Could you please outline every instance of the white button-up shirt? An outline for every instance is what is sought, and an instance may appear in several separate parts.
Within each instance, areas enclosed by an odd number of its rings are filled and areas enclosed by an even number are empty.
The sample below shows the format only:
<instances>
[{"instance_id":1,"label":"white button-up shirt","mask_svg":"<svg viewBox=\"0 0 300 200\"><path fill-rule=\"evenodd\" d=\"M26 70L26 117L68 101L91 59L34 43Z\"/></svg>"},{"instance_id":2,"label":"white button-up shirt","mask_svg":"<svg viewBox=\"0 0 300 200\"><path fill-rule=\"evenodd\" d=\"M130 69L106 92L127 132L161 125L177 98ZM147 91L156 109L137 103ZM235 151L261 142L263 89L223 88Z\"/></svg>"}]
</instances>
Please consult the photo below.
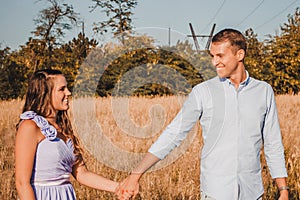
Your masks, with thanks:
<instances>
[{"instance_id":1,"label":"white button-up shirt","mask_svg":"<svg viewBox=\"0 0 300 200\"><path fill-rule=\"evenodd\" d=\"M223 79L216 77L195 86L192 90L180 111L158 139L150 148L149 152L162 159L171 151L180 144L199 118L202 129L202 133L204 144L201 155L201 176L200 174L201 191L218 200L232 200L236 199L247 200L254 200L259 198L263 193L260 159L260 151L263 143L267 162L272 178L287 177L287 174L285 166L284 153L275 100L273 91L270 85L265 82L250 78L247 72L247 79L241 83L238 89L227 79Z\"/></svg>"}]
</instances>

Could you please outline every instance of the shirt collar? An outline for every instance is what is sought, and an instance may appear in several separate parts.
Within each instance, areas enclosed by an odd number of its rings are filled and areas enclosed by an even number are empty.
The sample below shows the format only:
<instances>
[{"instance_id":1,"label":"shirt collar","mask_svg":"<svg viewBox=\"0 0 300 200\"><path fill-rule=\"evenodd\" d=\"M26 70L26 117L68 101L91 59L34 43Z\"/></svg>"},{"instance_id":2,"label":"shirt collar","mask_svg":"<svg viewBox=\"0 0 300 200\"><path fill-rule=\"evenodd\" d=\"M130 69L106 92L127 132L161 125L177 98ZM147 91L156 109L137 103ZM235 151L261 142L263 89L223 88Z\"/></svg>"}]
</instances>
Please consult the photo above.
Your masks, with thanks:
<instances>
[{"instance_id":1,"label":"shirt collar","mask_svg":"<svg viewBox=\"0 0 300 200\"><path fill-rule=\"evenodd\" d=\"M243 86L249 85L248 84L250 80L250 77L248 72L246 69L246 79L241 83L239 84Z\"/></svg>"},{"instance_id":2,"label":"shirt collar","mask_svg":"<svg viewBox=\"0 0 300 200\"><path fill-rule=\"evenodd\" d=\"M246 69L246 78L242 83L241 81L240 86L244 86L244 87L248 85L250 81L250 77L248 72ZM230 85L233 83L227 78L219 78L221 82L225 82L225 81Z\"/></svg>"}]
</instances>

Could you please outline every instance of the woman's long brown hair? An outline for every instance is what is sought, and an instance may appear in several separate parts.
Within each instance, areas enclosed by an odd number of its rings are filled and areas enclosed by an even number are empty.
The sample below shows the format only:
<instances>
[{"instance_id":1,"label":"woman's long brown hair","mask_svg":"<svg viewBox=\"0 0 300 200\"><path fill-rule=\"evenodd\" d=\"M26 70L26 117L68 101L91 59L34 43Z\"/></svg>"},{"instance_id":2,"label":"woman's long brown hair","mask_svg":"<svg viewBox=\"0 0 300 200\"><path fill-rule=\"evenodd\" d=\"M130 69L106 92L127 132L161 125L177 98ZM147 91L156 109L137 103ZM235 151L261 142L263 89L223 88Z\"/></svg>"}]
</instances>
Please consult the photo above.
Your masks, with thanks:
<instances>
[{"instance_id":1,"label":"woman's long brown hair","mask_svg":"<svg viewBox=\"0 0 300 200\"><path fill-rule=\"evenodd\" d=\"M52 91L54 87L54 81L55 76L59 75L63 75L61 71L52 69L45 69L34 72L29 81L26 95L25 104L22 112L30 111L34 111L38 115L45 117L45 118L51 116L55 111L52 105ZM83 162L82 155L82 149L80 145L78 137L75 136L74 133L71 122L68 115L67 111L57 111L56 121L57 125L61 128L63 135L72 140L74 147L74 153L76 157L76 163ZM20 123L20 121L17 125L17 129Z\"/></svg>"}]
</instances>

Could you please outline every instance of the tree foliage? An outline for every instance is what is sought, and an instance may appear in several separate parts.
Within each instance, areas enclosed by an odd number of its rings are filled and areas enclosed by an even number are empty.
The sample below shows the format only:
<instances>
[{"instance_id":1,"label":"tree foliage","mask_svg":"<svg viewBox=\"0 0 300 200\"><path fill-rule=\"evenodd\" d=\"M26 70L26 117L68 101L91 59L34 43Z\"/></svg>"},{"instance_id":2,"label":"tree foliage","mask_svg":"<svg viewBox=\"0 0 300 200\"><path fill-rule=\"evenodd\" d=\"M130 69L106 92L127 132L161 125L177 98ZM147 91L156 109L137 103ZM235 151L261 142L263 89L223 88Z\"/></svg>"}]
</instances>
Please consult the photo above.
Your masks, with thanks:
<instances>
[{"instance_id":1,"label":"tree foliage","mask_svg":"<svg viewBox=\"0 0 300 200\"><path fill-rule=\"evenodd\" d=\"M98 42L80 33L70 41L63 43L58 42L63 36L63 32L71 27L71 22L77 21L77 15L73 10L72 6L65 4L59 5L57 0L47 0L51 4L49 8L42 10L37 21L34 37L29 37L28 41L17 50L11 51L8 46L0 50L0 99L6 99L22 97L27 87L27 81L29 77L36 69L53 68L60 69L66 75L69 86L73 91L73 95L94 95L98 96L121 95L156 95L187 94L193 86L217 75L211 63L211 59L207 52L197 52L188 41L179 41L173 46L162 46L156 47L154 39L146 35L136 35L132 32L123 37L122 44L110 42L98 46ZM282 25L279 33L263 41L257 40L257 35L253 29L246 30L245 34L248 46L245 60L246 68L252 77L268 82L273 88L276 94L297 94L300 90L300 31L299 20L300 12L298 7L293 14L288 16L287 22ZM136 1L100 1L94 0L97 4L95 8L99 6L114 20L110 23L103 22L102 32L113 24L113 34L117 35L125 31L132 30L131 21L132 14L131 10L136 5Z\"/></svg>"},{"instance_id":2,"label":"tree foliage","mask_svg":"<svg viewBox=\"0 0 300 200\"><path fill-rule=\"evenodd\" d=\"M288 21L281 26L281 34L274 36L263 42L259 42L256 35L252 29L247 30L245 34L247 39L249 48L246 59L246 66L252 76L261 80L264 80L271 84L276 94L297 94L300 90L300 19L300 11L298 7L294 14L288 16Z\"/></svg>"},{"instance_id":3,"label":"tree foliage","mask_svg":"<svg viewBox=\"0 0 300 200\"><path fill-rule=\"evenodd\" d=\"M116 59L108 66L100 80L97 89L97 93L101 96L114 95L147 95L181 94L187 94L193 86L203 81L203 79L196 69L186 60L172 52L161 49L141 48L142 49L133 50L124 54L120 57Z\"/></svg>"},{"instance_id":4,"label":"tree foliage","mask_svg":"<svg viewBox=\"0 0 300 200\"><path fill-rule=\"evenodd\" d=\"M72 6L64 3L60 3L60 0L46 0L50 5L50 6L40 11L36 19L34 19L36 26L35 30L31 32L35 35L33 40L29 40L30 44L28 45L33 45L33 47L38 54L43 54L43 65L47 68L52 68L55 64L52 57L53 55L53 49L59 47L62 39L65 34L65 31L72 29L72 25L75 25L78 19L79 19L78 14L74 11ZM33 70L39 69L39 66L34 65L35 69Z\"/></svg>"},{"instance_id":5,"label":"tree foliage","mask_svg":"<svg viewBox=\"0 0 300 200\"><path fill-rule=\"evenodd\" d=\"M20 97L24 96L27 86L27 81L30 76L35 70L48 68L53 68L61 70L66 76L70 89L73 88L74 81L78 73L78 71L87 54L98 44L95 40L91 40L84 36L80 33L77 38L73 38L73 40L63 45L52 50L51 62L51 66L49 67L49 57L45 56L45 52L41 50L42 41L40 40L30 38L26 45L22 45L20 51L10 52L8 48L1 50L1 66L0 71L2 75L0 82L1 82L0 87L1 92L0 99L6 99Z\"/></svg>"},{"instance_id":6,"label":"tree foliage","mask_svg":"<svg viewBox=\"0 0 300 200\"><path fill-rule=\"evenodd\" d=\"M105 96L116 95L120 96L127 95L155 95L178 94L182 95L190 92L191 88L204 80L202 73L204 71L214 75L216 73L211 66L210 58L207 54L201 56L195 52L187 41L183 42L178 42L174 47L160 47L156 48L153 44L154 40L147 36L143 35L141 36L131 36L125 41L125 45L110 43L102 47L95 48L87 58L80 69L81 76L78 76L76 80L76 94L83 95L94 95Z\"/></svg>"},{"instance_id":7,"label":"tree foliage","mask_svg":"<svg viewBox=\"0 0 300 200\"><path fill-rule=\"evenodd\" d=\"M21 83L25 82L26 77L25 75L24 68L21 67L14 62L11 58L11 54L10 49L6 47L2 50L0 50L0 57L1 55L0 64L0 75L1 73L0 80L0 91L1 89L0 95L0 99L2 99L17 98L21 92L23 88L23 84Z\"/></svg>"},{"instance_id":8,"label":"tree foliage","mask_svg":"<svg viewBox=\"0 0 300 200\"><path fill-rule=\"evenodd\" d=\"M72 6L64 3L62 5L58 3L61 0L46 0L51 5L47 8L41 10L37 18L34 20L36 25L35 31L32 32L36 37L44 41L49 49L53 48L61 38L65 35L64 31L72 29L72 24L76 23L78 19L78 14L74 11Z\"/></svg>"},{"instance_id":9,"label":"tree foliage","mask_svg":"<svg viewBox=\"0 0 300 200\"><path fill-rule=\"evenodd\" d=\"M99 0L91 0L95 3L92 10L93 12L96 8L100 7L101 11L105 13L108 19L94 24L94 31L101 34L107 33L110 29L111 30L114 36L120 38L121 42L124 44L125 39L127 35L127 34L131 32L133 28L132 23L132 17L133 13L132 10L137 4L137 0L105 0L107 1Z\"/></svg>"},{"instance_id":10,"label":"tree foliage","mask_svg":"<svg viewBox=\"0 0 300 200\"><path fill-rule=\"evenodd\" d=\"M264 63L263 58L264 60L264 53L263 51L264 45L263 43L258 41L257 36L252 29L249 29L245 31L245 36L247 40L247 46L245 62L246 67L248 71L251 75L253 77L260 80L266 80L266 79L265 75L269 73L267 73L267 68L264 67Z\"/></svg>"},{"instance_id":11,"label":"tree foliage","mask_svg":"<svg viewBox=\"0 0 300 200\"><path fill-rule=\"evenodd\" d=\"M288 15L288 22L281 26L281 34L278 36L276 36L270 40L267 47L269 49L269 55L266 60L267 65L269 65L273 72L272 76L269 81L272 86L277 93L290 93L294 94L300 92L300 28L300 9L298 7L293 15Z\"/></svg>"}]
</instances>

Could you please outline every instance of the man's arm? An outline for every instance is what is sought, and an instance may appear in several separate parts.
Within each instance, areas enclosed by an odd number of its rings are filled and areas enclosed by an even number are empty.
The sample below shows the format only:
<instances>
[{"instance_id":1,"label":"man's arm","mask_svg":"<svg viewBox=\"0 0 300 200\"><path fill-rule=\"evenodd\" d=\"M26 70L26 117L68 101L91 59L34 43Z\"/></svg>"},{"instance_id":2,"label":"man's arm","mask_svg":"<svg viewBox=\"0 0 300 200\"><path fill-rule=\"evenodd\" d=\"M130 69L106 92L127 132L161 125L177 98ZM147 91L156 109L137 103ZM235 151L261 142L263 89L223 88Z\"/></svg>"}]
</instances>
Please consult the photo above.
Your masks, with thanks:
<instances>
[{"instance_id":1,"label":"man's arm","mask_svg":"<svg viewBox=\"0 0 300 200\"><path fill-rule=\"evenodd\" d=\"M140 163L137 166L130 174L120 185L117 189L117 193L121 194L125 192L133 193L133 199L138 194L139 190L139 183L138 183L143 174L152 166L160 160L159 158L150 153L147 153Z\"/></svg>"},{"instance_id":2,"label":"man's arm","mask_svg":"<svg viewBox=\"0 0 300 200\"><path fill-rule=\"evenodd\" d=\"M286 178L275 178L275 181L280 193L280 195L279 200L288 200L288 191L289 189L286 182Z\"/></svg>"},{"instance_id":3,"label":"man's arm","mask_svg":"<svg viewBox=\"0 0 300 200\"><path fill-rule=\"evenodd\" d=\"M264 134L264 150L266 157L267 162L270 172L271 176L275 179L276 184L280 192L280 196L279 200L288 200L288 189L286 179L287 175L287 171L285 165L284 150L280 128L276 105L274 93L270 86L269 106L267 114L265 119Z\"/></svg>"},{"instance_id":4,"label":"man's arm","mask_svg":"<svg viewBox=\"0 0 300 200\"><path fill-rule=\"evenodd\" d=\"M201 109L197 97L196 92L194 87L187 99L179 112L176 116L160 136L150 148L145 156L139 164L134 169L129 176L129 177L125 179L117 190L117 193L127 192L131 193L133 191L135 197L139 190L139 186L138 182L144 172L145 172L152 166L160 160L165 158L173 149L180 145L180 144L186 137L188 133L193 127L199 118L201 114Z\"/></svg>"}]
</instances>

